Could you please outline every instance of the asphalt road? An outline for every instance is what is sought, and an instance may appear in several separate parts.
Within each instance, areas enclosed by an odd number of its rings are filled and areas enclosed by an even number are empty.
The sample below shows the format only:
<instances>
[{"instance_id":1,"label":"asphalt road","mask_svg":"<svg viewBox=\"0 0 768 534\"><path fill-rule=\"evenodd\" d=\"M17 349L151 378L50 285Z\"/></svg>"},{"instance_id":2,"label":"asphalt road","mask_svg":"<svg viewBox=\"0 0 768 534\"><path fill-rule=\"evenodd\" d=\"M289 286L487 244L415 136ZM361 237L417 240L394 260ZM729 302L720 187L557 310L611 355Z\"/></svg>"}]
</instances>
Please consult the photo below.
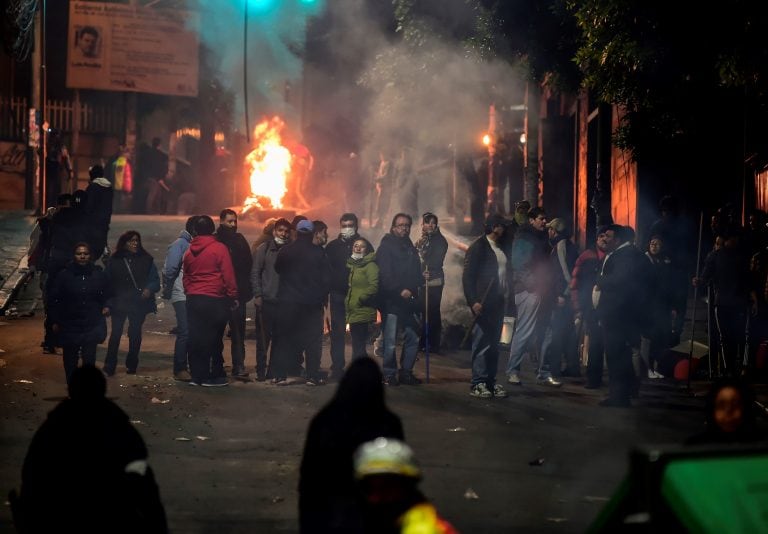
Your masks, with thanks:
<instances>
[{"instance_id":1,"label":"asphalt road","mask_svg":"<svg viewBox=\"0 0 768 534\"><path fill-rule=\"evenodd\" d=\"M701 427L703 402L700 397L689 395L672 382L647 385L632 409L602 408L596 405L606 392L585 390L576 378L557 391L535 385L531 362L524 363L523 386L512 389L509 399L482 400L469 397L469 352L458 351L431 358L431 384L414 387L404 386L387 391L387 403L403 420L407 440L413 447L424 469L422 488L445 517L464 533L533 532L577 532L586 530L626 473L628 450L640 443L678 443ZM276 387L263 383L234 382L227 388L196 388L171 380L173 337L166 332L175 324L172 308L168 304L147 319L138 375L126 376L123 364L125 339L116 377L109 379L108 394L126 411L146 441L172 531L189 533L268 532L296 532L298 469L308 420L331 396L335 387ZM66 393L61 358L40 353L42 314L23 317L36 297L35 280L25 290L17 307L22 317L0 319L0 443L0 490L5 492L19 484L21 467L29 440L46 415ZM143 234L145 247L161 265L166 248L183 226L184 217L122 217L114 220L110 243L123 231L133 227ZM0 532L13 532L8 505L0 508ZM251 241L261 231L255 223L241 223L241 229ZM252 368L255 362L255 340L247 340L247 365ZM455 264L448 275L448 284L457 285ZM328 344L324 346L322 367L329 368ZM424 377L424 357L416 366L417 375ZM102 362L105 348L101 346L96 357ZM225 361L229 363L229 347L225 344Z\"/></svg>"}]
</instances>

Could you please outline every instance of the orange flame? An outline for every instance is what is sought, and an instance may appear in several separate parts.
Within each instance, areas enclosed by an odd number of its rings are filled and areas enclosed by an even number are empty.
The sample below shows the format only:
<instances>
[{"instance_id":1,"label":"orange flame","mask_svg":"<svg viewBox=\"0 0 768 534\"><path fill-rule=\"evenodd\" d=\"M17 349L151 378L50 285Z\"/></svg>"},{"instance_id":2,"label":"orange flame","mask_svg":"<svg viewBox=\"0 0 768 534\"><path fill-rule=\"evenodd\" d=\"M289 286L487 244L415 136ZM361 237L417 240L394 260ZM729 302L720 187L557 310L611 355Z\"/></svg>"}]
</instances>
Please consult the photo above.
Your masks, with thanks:
<instances>
[{"instance_id":1,"label":"orange flame","mask_svg":"<svg viewBox=\"0 0 768 534\"><path fill-rule=\"evenodd\" d=\"M246 162L251 166L250 179L251 193L244 203L243 213L255 208L260 209L281 208L283 199L287 191L287 182L291 169L292 157L290 151L282 144L281 133L285 126L284 120L276 116L271 119L265 119L254 128L254 137L255 149L246 156Z\"/></svg>"}]
</instances>

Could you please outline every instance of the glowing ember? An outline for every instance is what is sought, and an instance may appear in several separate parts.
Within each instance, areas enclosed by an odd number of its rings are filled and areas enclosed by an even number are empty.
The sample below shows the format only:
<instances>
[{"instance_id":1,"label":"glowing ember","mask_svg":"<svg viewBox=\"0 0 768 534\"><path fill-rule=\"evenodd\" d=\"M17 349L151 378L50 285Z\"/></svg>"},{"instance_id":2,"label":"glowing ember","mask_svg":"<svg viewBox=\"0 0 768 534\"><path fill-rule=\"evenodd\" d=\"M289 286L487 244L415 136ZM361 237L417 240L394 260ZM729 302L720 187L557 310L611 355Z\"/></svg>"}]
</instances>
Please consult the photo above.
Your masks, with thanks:
<instances>
[{"instance_id":1,"label":"glowing ember","mask_svg":"<svg viewBox=\"0 0 768 534\"><path fill-rule=\"evenodd\" d=\"M269 120L264 120L254 128L254 141L256 148L246 158L246 162L251 166L250 183L251 193L244 203L243 213L255 208L260 209L281 208L284 197L287 191L287 182L291 169L292 157L290 151L282 144L281 133L285 125L283 120L276 116Z\"/></svg>"}]
</instances>

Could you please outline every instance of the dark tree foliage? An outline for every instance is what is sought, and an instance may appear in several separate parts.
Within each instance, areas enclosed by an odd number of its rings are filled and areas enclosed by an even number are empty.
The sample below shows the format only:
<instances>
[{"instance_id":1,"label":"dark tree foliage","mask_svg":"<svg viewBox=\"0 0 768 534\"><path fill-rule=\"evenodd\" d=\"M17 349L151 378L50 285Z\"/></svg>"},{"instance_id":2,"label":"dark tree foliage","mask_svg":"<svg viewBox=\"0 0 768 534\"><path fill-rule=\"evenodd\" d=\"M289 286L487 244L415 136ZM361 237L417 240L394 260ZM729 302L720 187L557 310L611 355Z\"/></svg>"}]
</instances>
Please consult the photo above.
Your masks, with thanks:
<instances>
[{"instance_id":1,"label":"dark tree foliage","mask_svg":"<svg viewBox=\"0 0 768 534\"><path fill-rule=\"evenodd\" d=\"M673 147L688 145L710 126L728 118L722 116L742 109L746 97L761 109L765 104L768 49L762 39L768 29L765 4L757 0L734 0L710 7L693 1L673 2L657 0L568 0L579 30L579 40L575 60L584 77L584 84L603 101L623 106L628 111L614 137L614 143L640 157L662 144Z\"/></svg>"}]
</instances>

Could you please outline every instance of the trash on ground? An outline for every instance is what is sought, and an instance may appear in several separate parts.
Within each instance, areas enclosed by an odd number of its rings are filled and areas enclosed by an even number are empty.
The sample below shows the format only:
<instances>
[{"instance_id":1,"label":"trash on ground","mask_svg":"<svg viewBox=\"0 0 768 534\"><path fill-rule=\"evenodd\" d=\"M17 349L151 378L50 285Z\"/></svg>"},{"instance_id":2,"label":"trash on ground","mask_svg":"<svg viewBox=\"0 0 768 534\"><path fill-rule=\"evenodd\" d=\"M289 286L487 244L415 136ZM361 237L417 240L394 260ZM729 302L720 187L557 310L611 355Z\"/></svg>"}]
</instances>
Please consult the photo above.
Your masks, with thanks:
<instances>
[{"instance_id":1,"label":"trash on ground","mask_svg":"<svg viewBox=\"0 0 768 534\"><path fill-rule=\"evenodd\" d=\"M145 425L147 424L140 420L131 420L130 422L135 425Z\"/></svg>"},{"instance_id":2,"label":"trash on ground","mask_svg":"<svg viewBox=\"0 0 768 534\"><path fill-rule=\"evenodd\" d=\"M450 428L446 430L449 432L462 432L466 431L466 428L460 427L456 427L454 428Z\"/></svg>"},{"instance_id":3,"label":"trash on ground","mask_svg":"<svg viewBox=\"0 0 768 534\"><path fill-rule=\"evenodd\" d=\"M187 442L192 441L191 438L185 437L177 437L173 439L176 441L180 441Z\"/></svg>"},{"instance_id":4,"label":"trash on ground","mask_svg":"<svg viewBox=\"0 0 768 534\"><path fill-rule=\"evenodd\" d=\"M272 504L276 504L281 502L285 500L284 499L282 496L276 496L271 499Z\"/></svg>"},{"instance_id":5,"label":"trash on ground","mask_svg":"<svg viewBox=\"0 0 768 534\"><path fill-rule=\"evenodd\" d=\"M588 495L583 497L583 501L588 502L607 502L609 499L609 497L594 496L590 496Z\"/></svg>"},{"instance_id":6,"label":"trash on ground","mask_svg":"<svg viewBox=\"0 0 768 534\"><path fill-rule=\"evenodd\" d=\"M151 399L151 403L156 404L166 404L170 402L170 399L168 399L162 400L156 397L152 397Z\"/></svg>"},{"instance_id":7,"label":"trash on ground","mask_svg":"<svg viewBox=\"0 0 768 534\"><path fill-rule=\"evenodd\" d=\"M212 438L205 436L199 435L195 438L201 441L204 441L209 440Z\"/></svg>"},{"instance_id":8,"label":"trash on ground","mask_svg":"<svg viewBox=\"0 0 768 534\"><path fill-rule=\"evenodd\" d=\"M464 494L464 498L468 500L478 500L479 496L472 488L468 488L465 492Z\"/></svg>"},{"instance_id":9,"label":"trash on ground","mask_svg":"<svg viewBox=\"0 0 768 534\"><path fill-rule=\"evenodd\" d=\"M546 521L557 523L560 523L568 521L568 519L567 518L559 517L545 517Z\"/></svg>"},{"instance_id":10,"label":"trash on ground","mask_svg":"<svg viewBox=\"0 0 768 534\"><path fill-rule=\"evenodd\" d=\"M17 379L13 380L14 383L25 384L33 384L34 382L30 380L24 379Z\"/></svg>"},{"instance_id":11,"label":"trash on ground","mask_svg":"<svg viewBox=\"0 0 768 534\"><path fill-rule=\"evenodd\" d=\"M530 461L529 464L531 466L540 466L544 464L545 460L544 458L537 458L535 459Z\"/></svg>"}]
</instances>

